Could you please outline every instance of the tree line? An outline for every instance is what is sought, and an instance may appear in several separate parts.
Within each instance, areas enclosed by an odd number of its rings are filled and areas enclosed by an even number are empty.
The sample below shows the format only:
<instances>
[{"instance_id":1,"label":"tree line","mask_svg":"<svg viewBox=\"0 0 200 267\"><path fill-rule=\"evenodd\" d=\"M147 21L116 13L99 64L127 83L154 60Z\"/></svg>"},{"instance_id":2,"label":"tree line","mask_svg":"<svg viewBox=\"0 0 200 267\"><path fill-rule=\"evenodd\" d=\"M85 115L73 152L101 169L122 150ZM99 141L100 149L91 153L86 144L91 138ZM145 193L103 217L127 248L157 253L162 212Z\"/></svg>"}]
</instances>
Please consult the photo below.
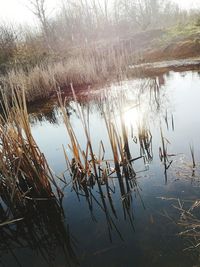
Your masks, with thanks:
<instances>
[{"instance_id":1,"label":"tree line","mask_svg":"<svg viewBox=\"0 0 200 267\"><path fill-rule=\"evenodd\" d=\"M175 4L167 0L62 0L61 5L53 16L48 15L47 0L29 0L29 8L38 20L38 26L36 30L30 27L22 26L16 28L10 25L1 24L0 29L0 65L6 63L13 59L12 63L20 60L22 63L27 60L33 64L44 59L49 52L69 53L69 48L78 46L87 45L88 43L101 41L133 38L135 33L152 29L163 28L169 27L178 24L184 24L195 14L182 10Z\"/></svg>"}]
</instances>

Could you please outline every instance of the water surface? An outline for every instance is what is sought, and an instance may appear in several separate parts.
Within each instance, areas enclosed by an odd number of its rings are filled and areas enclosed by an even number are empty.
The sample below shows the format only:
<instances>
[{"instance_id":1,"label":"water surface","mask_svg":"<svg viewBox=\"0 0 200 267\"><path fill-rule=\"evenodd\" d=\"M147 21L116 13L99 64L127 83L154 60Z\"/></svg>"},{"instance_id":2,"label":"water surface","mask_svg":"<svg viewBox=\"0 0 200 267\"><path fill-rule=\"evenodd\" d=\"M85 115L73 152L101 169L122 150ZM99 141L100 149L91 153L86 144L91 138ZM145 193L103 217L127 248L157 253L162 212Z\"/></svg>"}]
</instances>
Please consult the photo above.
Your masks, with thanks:
<instances>
[{"instance_id":1,"label":"water surface","mask_svg":"<svg viewBox=\"0 0 200 267\"><path fill-rule=\"evenodd\" d=\"M117 179L113 178L109 189L112 206L105 187L102 186L109 216L101 208L102 201L97 185L92 190L94 197L90 204L85 196L77 195L70 182L66 187L62 181L58 182L65 192L63 203L65 218L61 223L70 238L70 246L74 254L66 256L66 252L58 241L60 234L54 235L58 238L50 239L52 231L57 230L44 223L45 235L40 239L35 239L37 244L30 246L30 242L17 245L13 242L2 247L0 261L1 266L88 266L141 267L159 266L166 267L170 266L183 267L198 266L198 254L194 251L184 251L190 244L190 240L178 235L183 229L177 225L180 213L174 206L178 205L178 198L187 207L198 198L200 192L198 163L200 159L199 137L200 133L200 103L200 74L196 72L171 73L152 79L124 81L99 90L86 92L81 95L77 93L78 105L71 97L67 103L67 111L78 140L84 151L86 147L86 139L77 109L77 105L83 109L89 120L90 134L95 155L99 155L99 142L103 142L105 150L105 158L110 161L113 157L102 110L109 110L120 132L120 113L127 128L130 150L132 158L143 157L135 161L133 166L136 173L136 180L137 186L132 188L129 193L129 206L124 207L123 200ZM67 169L62 144L66 149L68 156L72 158L69 146L70 142L60 109L57 105L57 101L53 100L51 104L37 108L30 115L33 135L41 150L45 155L52 169L58 176L65 172L65 177L68 183L71 179L65 170ZM167 149L168 159L167 170L160 158L159 151L162 146L162 134ZM146 150L141 150L139 135L142 131L148 133L150 141ZM197 165L194 173L190 150L190 146L194 148ZM50 241L47 243L43 242L46 237ZM41 239L41 250L37 249L39 245Z\"/></svg>"}]
</instances>

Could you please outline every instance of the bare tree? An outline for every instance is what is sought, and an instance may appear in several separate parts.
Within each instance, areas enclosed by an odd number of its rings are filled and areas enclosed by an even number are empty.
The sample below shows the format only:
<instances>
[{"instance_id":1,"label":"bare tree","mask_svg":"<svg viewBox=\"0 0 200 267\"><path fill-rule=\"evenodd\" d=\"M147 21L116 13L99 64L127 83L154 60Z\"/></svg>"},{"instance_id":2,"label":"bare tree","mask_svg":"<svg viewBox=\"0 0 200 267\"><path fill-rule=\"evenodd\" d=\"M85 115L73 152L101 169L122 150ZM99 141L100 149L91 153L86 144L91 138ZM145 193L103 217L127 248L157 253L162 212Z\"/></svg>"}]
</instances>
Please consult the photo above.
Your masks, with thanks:
<instances>
[{"instance_id":1,"label":"bare tree","mask_svg":"<svg viewBox=\"0 0 200 267\"><path fill-rule=\"evenodd\" d=\"M15 36L14 31L12 27L7 25L0 25L0 64L8 62L13 56L16 50L17 44L16 46L17 41L17 37Z\"/></svg>"},{"instance_id":2,"label":"bare tree","mask_svg":"<svg viewBox=\"0 0 200 267\"><path fill-rule=\"evenodd\" d=\"M42 26L42 28L45 38L47 44L50 49L50 36L49 25L47 16L46 1L47 0L29 0L30 6L30 8L29 8L33 14L37 17Z\"/></svg>"},{"instance_id":3,"label":"bare tree","mask_svg":"<svg viewBox=\"0 0 200 267\"><path fill-rule=\"evenodd\" d=\"M141 30L145 30L149 28L157 27L157 26L162 24L163 20L163 17L169 16L173 16L174 12L171 7L174 5L169 2L170 1L158 0L134 0L136 1L128 0L118 0L118 7L120 4L121 16L125 21L126 21L133 24L135 28L136 29Z\"/></svg>"},{"instance_id":4,"label":"bare tree","mask_svg":"<svg viewBox=\"0 0 200 267\"><path fill-rule=\"evenodd\" d=\"M160 27L168 26L176 23L178 15L175 4L171 4L168 0L91 0L62 0L61 7L54 16L49 19L46 6L48 0L28 0L29 4L29 9L33 12L40 22L43 34L42 37L46 40L45 44L52 50L65 50L74 45L86 44L91 41L102 40L114 38L119 38L131 35L139 31L149 29L154 29Z\"/></svg>"}]
</instances>

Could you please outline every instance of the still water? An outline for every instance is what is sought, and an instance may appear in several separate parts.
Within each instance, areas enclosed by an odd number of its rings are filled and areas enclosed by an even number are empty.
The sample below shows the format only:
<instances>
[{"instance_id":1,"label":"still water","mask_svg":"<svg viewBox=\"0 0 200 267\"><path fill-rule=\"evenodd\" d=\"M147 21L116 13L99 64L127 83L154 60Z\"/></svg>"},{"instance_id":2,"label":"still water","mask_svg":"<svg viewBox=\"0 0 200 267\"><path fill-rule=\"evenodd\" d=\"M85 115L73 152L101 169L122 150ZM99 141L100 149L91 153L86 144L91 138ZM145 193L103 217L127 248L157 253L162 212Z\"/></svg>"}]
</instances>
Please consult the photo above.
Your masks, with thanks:
<instances>
[{"instance_id":1,"label":"still water","mask_svg":"<svg viewBox=\"0 0 200 267\"><path fill-rule=\"evenodd\" d=\"M103 199L97 186L91 187L92 199L87 199L81 189L78 193L71 184L63 151L63 146L69 158L73 158L69 146L70 142L60 109L56 100L52 100L33 109L30 113L30 119L33 135L38 145L47 158L50 166L56 175L65 179L66 183L58 179L59 185L65 194L62 205L65 218L58 222L56 218L52 226L51 221L37 221L43 231L33 231L29 238L13 226L13 237L8 233L10 242L1 239L0 251L0 265L9 267L20 266L55 266L59 267L70 266L97 267L101 266L126 267L149 267L153 266L172 267L181 267L200 266L197 250L188 250L192 243L196 244L194 239L178 234L187 229L178 224L182 210L187 209L199 198L200 190L199 184L200 178L200 148L199 144L200 132L200 77L198 72L189 72L179 73L172 72L153 79L124 81L98 90L77 93L77 103L70 96L67 102L67 112L77 138L82 149L86 150L86 139L77 108L81 107L89 122L89 128L94 154L98 156L101 142L105 151L104 158L110 162L113 157L103 112L107 112L116 125L116 129L120 130L120 118L122 118L127 130L130 152L133 159L133 167L136 174L133 187L126 191L128 201L125 206L117 178L111 177L109 187L102 185ZM191 150L194 151L196 165L193 169ZM166 161L162 158L163 150L163 141L166 151ZM45 209L54 209L47 204ZM106 210L102 208L103 202L106 206ZM65 234L66 238L62 239Z\"/></svg>"}]
</instances>

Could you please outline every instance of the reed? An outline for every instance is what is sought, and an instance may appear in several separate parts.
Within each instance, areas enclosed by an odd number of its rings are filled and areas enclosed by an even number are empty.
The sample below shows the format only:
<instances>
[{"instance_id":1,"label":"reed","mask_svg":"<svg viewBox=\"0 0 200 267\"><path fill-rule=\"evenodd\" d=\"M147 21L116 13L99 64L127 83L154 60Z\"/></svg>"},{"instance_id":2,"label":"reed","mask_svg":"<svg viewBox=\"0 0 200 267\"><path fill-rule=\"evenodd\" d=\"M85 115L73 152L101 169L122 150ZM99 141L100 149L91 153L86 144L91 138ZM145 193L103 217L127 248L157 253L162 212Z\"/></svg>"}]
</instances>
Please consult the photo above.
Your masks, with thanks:
<instances>
[{"instance_id":1,"label":"reed","mask_svg":"<svg viewBox=\"0 0 200 267\"><path fill-rule=\"evenodd\" d=\"M0 138L1 142L0 149L0 162L1 167L0 178L0 195L3 202L8 208L14 219L15 219L16 208L17 209L25 207L29 201L35 201L46 200L54 198L56 199L52 186L53 186L57 193L58 200L61 201L63 194L57 185L53 174L44 155L40 150L35 141L32 135L29 120L24 91L15 91L12 92L12 104L8 99L4 92L2 90L2 104L3 113L0 118Z\"/></svg>"},{"instance_id":2,"label":"reed","mask_svg":"<svg viewBox=\"0 0 200 267\"><path fill-rule=\"evenodd\" d=\"M26 98L29 103L40 99L49 98L49 96L56 93L58 86L62 89L69 87L71 83L75 86L94 84L105 82L111 79L115 79L119 80L123 77L126 77L128 66L133 59L130 55L126 47L121 45L119 47L113 44L108 47L104 45L93 44L89 46L76 48L73 49L71 56L64 60L58 59L49 61L31 68L31 67L25 70L22 68L11 69L6 75L0 78L0 82L7 93L11 95L13 89L25 89Z\"/></svg>"},{"instance_id":3,"label":"reed","mask_svg":"<svg viewBox=\"0 0 200 267\"><path fill-rule=\"evenodd\" d=\"M121 109L119 116L120 128L115 122L115 114L111 112L112 104L107 111L100 101L99 107L104 119L113 156L114 157L106 161L105 156L107 148L100 139L99 152L97 154L94 150L92 143L92 139L90 135L89 114L79 105L72 84L71 86L73 96L76 106L76 112L82 124L82 131L86 141L86 148L84 149L81 147L75 133L66 109L67 105L67 98L63 99L62 96L61 91L58 91L58 100L63 115L63 119L66 127L70 142L69 147L71 154L71 159L65 149L64 150L67 168L71 176L73 189L76 193L78 198L82 196L86 198L93 219L95 219L93 213L93 202L97 203L104 212L107 220L109 235L112 228L114 228L120 236L109 210L109 206L115 218L117 217L111 196L113 179L117 179L119 186L123 209L125 218L128 216L133 227L133 216L131 210L131 201L132 203L131 191L134 190L139 193L137 186L136 173L132 165L136 159L132 159L129 146L128 133L123 118L123 113ZM93 192L94 187L98 191L100 199L99 201ZM106 198L109 200L107 204Z\"/></svg>"},{"instance_id":4,"label":"reed","mask_svg":"<svg viewBox=\"0 0 200 267\"><path fill-rule=\"evenodd\" d=\"M83 135L84 134L86 138L86 147L85 151L81 148L74 131L72 126L68 115L66 111L66 97L63 102L62 96L60 90L58 93L58 98L61 109L63 116L63 118L71 144L69 145L72 155L72 159L70 160L64 148L63 148L65 156L67 167L71 176L72 180L73 188L77 194L77 197L85 195L91 214L92 218L95 220L93 213L93 201L97 204L105 214L107 223L109 237L112 241L111 230L114 228L122 239L121 235L115 224L111 215L110 214L105 198L103 187L105 185L109 197L108 197L110 205L114 213L114 208L112 204L112 200L109 191L110 186L108 180L112 175L114 173L107 161L104 161L104 157L105 149L102 141L100 142L99 149L99 153L98 158L94 153L92 142L90 137L89 124L89 119L87 119L85 114L83 110L78 104L74 90L72 84L71 87L76 105L76 110L78 114L82 124ZM98 189L100 200L94 195L91 189L95 187Z\"/></svg>"},{"instance_id":5,"label":"reed","mask_svg":"<svg viewBox=\"0 0 200 267\"><path fill-rule=\"evenodd\" d=\"M159 146L159 155L160 159L164 166L164 169L165 181L167 184L167 171L170 167L173 162L173 160L170 160L170 155L168 154L167 147L169 143L170 145L170 142L165 138L163 134L162 127L160 126L161 142L162 144L160 148Z\"/></svg>"},{"instance_id":6,"label":"reed","mask_svg":"<svg viewBox=\"0 0 200 267\"><path fill-rule=\"evenodd\" d=\"M189 241L189 246L185 247L184 251L190 250L188 251L196 250L199 255L200 237L200 223L199 212L200 202L198 198L195 202L189 200L187 201L181 201L177 198L177 204L173 205L173 206L177 211L179 215L179 219L175 221L178 226L179 224L180 230L179 234L182 238L183 237Z\"/></svg>"},{"instance_id":7,"label":"reed","mask_svg":"<svg viewBox=\"0 0 200 267\"><path fill-rule=\"evenodd\" d=\"M196 165L195 159L194 148L191 144L190 147L190 151L192 159L193 169L195 169Z\"/></svg>"},{"instance_id":8,"label":"reed","mask_svg":"<svg viewBox=\"0 0 200 267\"><path fill-rule=\"evenodd\" d=\"M140 154L143 158L145 163L148 163L152 161L153 159L152 142L152 135L150 129L149 130L144 120L138 125L138 138L140 146Z\"/></svg>"},{"instance_id":9,"label":"reed","mask_svg":"<svg viewBox=\"0 0 200 267\"><path fill-rule=\"evenodd\" d=\"M129 136L127 128L124 121L123 114L123 98L118 103L114 102L113 105L110 103L106 106L102 112L105 122L112 150L114 160L115 172L118 180L124 215L125 220L128 217L131 224L134 230L133 220L134 218L131 208L132 198L132 193L133 189L137 193L143 205L142 197L141 199L140 192L137 182L136 172L134 169L133 165L136 160L141 159L141 156L134 158L131 156L131 152L129 144ZM116 121L116 117L120 118L119 119L118 124ZM119 112L116 114L115 112Z\"/></svg>"}]
</instances>

